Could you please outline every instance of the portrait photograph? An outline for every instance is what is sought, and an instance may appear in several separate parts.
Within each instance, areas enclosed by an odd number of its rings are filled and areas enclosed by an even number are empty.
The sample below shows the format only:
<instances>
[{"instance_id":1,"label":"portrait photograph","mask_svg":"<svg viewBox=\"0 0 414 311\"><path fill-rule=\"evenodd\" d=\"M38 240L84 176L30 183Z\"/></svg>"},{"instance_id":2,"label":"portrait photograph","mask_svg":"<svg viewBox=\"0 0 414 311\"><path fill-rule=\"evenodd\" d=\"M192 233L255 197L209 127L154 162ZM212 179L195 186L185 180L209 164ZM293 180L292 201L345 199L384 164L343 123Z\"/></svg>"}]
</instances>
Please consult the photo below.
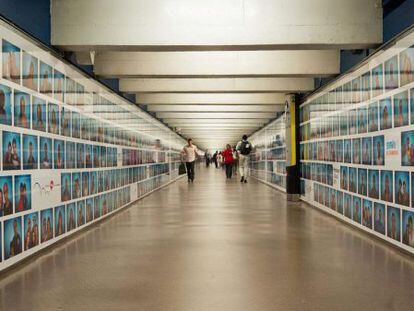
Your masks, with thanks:
<instances>
[{"instance_id":1,"label":"portrait photograph","mask_svg":"<svg viewBox=\"0 0 414 311\"><path fill-rule=\"evenodd\" d=\"M8 125L12 125L12 113L11 94L11 89L8 87L0 84L0 124Z\"/></svg>"},{"instance_id":2,"label":"portrait photograph","mask_svg":"<svg viewBox=\"0 0 414 311\"><path fill-rule=\"evenodd\" d=\"M392 111L391 98L385 98L387 99L380 100L379 104L380 108L380 129L383 130L387 129L392 128Z\"/></svg>"},{"instance_id":3,"label":"portrait photograph","mask_svg":"<svg viewBox=\"0 0 414 311\"><path fill-rule=\"evenodd\" d=\"M63 102L64 100L65 79L65 77L62 73L55 69L54 70L53 76L54 84L54 92L53 97L57 100Z\"/></svg>"},{"instance_id":4,"label":"portrait photograph","mask_svg":"<svg viewBox=\"0 0 414 311\"><path fill-rule=\"evenodd\" d=\"M71 105L75 104L76 86L75 81L72 79L68 77L66 77L65 100L66 103L70 105Z\"/></svg>"},{"instance_id":5,"label":"portrait photograph","mask_svg":"<svg viewBox=\"0 0 414 311\"><path fill-rule=\"evenodd\" d=\"M94 145L93 148L93 167L95 168L99 168L100 166L100 147L98 145Z\"/></svg>"},{"instance_id":6,"label":"portrait photograph","mask_svg":"<svg viewBox=\"0 0 414 311\"><path fill-rule=\"evenodd\" d=\"M361 96L360 98L361 92L361 77L357 77L352 80L352 103L355 104L359 103L361 100Z\"/></svg>"},{"instance_id":7,"label":"portrait photograph","mask_svg":"<svg viewBox=\"0 0 414 311\"><path fill-rule=\"evenodd\" d=\"M346 106L352 103L352 82L350 81L346 83L345 83L343 87L343 98L345 106L344 108L346 108Z\"/></svg>"},{"instance_id":8,"label":"portrait photograph","mask_svg":"<svg viewBox=\"0 0 414 311\"><path fill-rule=\"evenodd\" d=\"M408 118L409 120L408 113L409 115L408 108L408 91L405 91L394 95L393 99L394 103L394 127L399 127L408 125L409 123Z\"/></svg>"},{"instance_id":9,"label":"portrait photograph","mask_svg":"<svg viewBox=\"0 0 414 311\"><path fill-rule=\"evenodd\" d=\"M88 168L92 168L92 145L88 144L85 144L85 167Z\"/></svg>"},{"instance_id":10,"label":"portrait photograph","mask_svg":"<svg viewBox=\"0 0 414 311\"><path fill-rule=\"evenodd\" d=\"M80 117L81 123L81 138L86 140L90 140L89 129L90 125L90 121L88 117L82 116Z\"/></svg>"},{"instance_id":11,"label":"portrait photograph","mask_svg":"<svg viewBox=\"0 0 414 311\"><path fill-rule=\"evenodd\" d=\"M368 122L369 126L368 127L370 132L378 131L378 102L374 102L370 104L368 108Z\"/></svg>"},{"instance_id":12,"label":"portrait photograph","mask_svg":"<svg viewBox=\"0 0 414 311\"><path fill-rule=\"evenodd\" d=\"M26 128L30 128L30 95L26 93L18 91L15 91L14 96L14 125L20 127Z\"/></svg>"},{"instance_id":13,"label":"portrait photograph","mask_svg":"<svg viewBox=\"0 0 414 311\"><path fill-rule=\"evenodd\" d=\"M31 98L33 99L32 108L32 128L35 130L46 132L46 124L47 120L46 115L46 102L43 100L34 96Z\"/></svg>"},{"instance_id":14,"label":"portrait photograph","mask_svg":"<svg viewBox=\"0 0 414 311\"><path fill-rule=\"evenodd\" d=\"M395 193L395 203L398 204L406 206L410 206L410 179L409 172L405 171L395 171L395 187L394 185Z\"/></svg>"},{"instance_id":15,"label":"portrait photograph","mask_svg":"<svg viewBox=\"0 0 414 311\"><path fill-rule=\"evenodd\" d=\"M379 199L379 171L377 170L368 170L368 185L369 183L368 190L368 195L370 198Z\"/></svg>"},{"instance_id":16,"label":"portrait photograph","mask_svg":"<svg viewBox=\"0 0 414 311\"><path fill-rule=\"evenodd\" d=\"M23 134L23 169L27 170L38 169L38 157L39 159L38 152L38 140L37 136Z\"/></svg>"},{"instance_id":17,"label":"portrait photograph","mask_svg":"<svg viewBox=\"0 0 414 311\"><path fill-rule=\"evenodd\" d=\"M0 179L0 217L9 215L13 214L13 189L12 176L1 176Z\"/></svg>"},{"instance_id":18,"label":"portrait photograph","mask_svg":"<svg viewBox=\"0 0 414 311\"><path fill-rule=\"evenodd\" d=\"M90 193L90 183L89 172L82 172L82 196L84 197L89 195Z\"/></svg>"},{"instance_id":19,"label":"portrait photograph","mask_svg":"<svg viewBox=\"0 0 414 311\"><path fill-rule=\"evenodd\" d=\"M372 78L371 82L372 92L372 96L375 97L380 95L383 94L384 90L383 73L383 65L381 64L373 69L372 70Z\"/></svg>"},{"instance_id":20,"label":"portrait photograph","mask_svg":"<svg viewBox=\"0 0 414 311\"><path fill-rule=\"evenodd\" d=\"M385 79L385 90L391 90L397 88L398 88L398 59L396 55L385 62L385 75L384 73Z\"/></svg>"},{"instance_id":21,"label":"portrait photograph","mask_svg":"<svg viewBox=\"0 0 414 311\"><path fill-rule=\"evenodd\" d=\"M53 223L54 225L53 218L53 210L54 209L51 208L43 210L40 212L41 222L41 226L40 230L41 234L41 243L47 242L53 238Z\"/></svg>"},{"instance_id":22,"label":"portrait photograph","mask_svg":"<svg viewBox=\"0 0 414 311\"><path fill-rule=\"evenodd\" d=\"M80 173L72 173L72 199L76 199L81 197L82 196L81 189L81 177Z\"/></svg>"},{"instance_id":23,"label":"portrait photograph","mask_svg":"<svg viewBox=\"0 0 414 311\"><path fill-rule=\"evenodd\" d=\"M102 146L100 148L100 167L106 167L106 147Z\"/></svg>"},{"instance_id":24,"label":"portrait photograph","mask_svg":"<svg viewBox=\"0 0 414 311\"><path fill-rule=\"evenodd\" d=\"M362 225L371 229L372 229L372 201L364 199L363 198L362 215Z\"/></svg>"},{"instance_id":25,"label":"portrait photograph","mask_svg":"<svg viewBox=\"0 0 414 311\"><path fill-rule=\"evenodd\" d=\"M62 140L55 139L54 142L54 168L57 169L64 169L65 167L65 142Z\"/></svg>"},{"instance_id":26,"label":"portrait photograph","mask_svg":"<svg viewBox=\"0 0 414 311\"><path fill-rule=\"evenodd\" d=\"M343 213L343 192L342 192L338 190L337 191L337 212L342 215ZM115 198L114 199L115 201ZM114 203L115 205L115 202Z\"/></svg>"},{"instance_id":27,"label":"portrait photograph","mask_svg":"<svg viewBox=\"0 0 414 311\"><path fill-rule=\"evenodd\" d=\"M23 85L28 88L33 90L38 91L38 77L39 73L38 68L38 59L35 57L26 52L23 52L23 71L22 75Z\"/></svg>"},{"instance_id":28,"label":"portrait photograph","mask_svg":"<svg viewBox=\"0 0 414 311\"><path fill-rule=\"evenodd\" d=\"M349 123L349 134L352 135L357 134L357 121L358 119L357 114L357 110L355 109L353 109L349 111L349 119L348 117Z\"/></svg>"},{"instance_id":29,"label":"portrait photograph","mask_svg":"<svg viewBox=\"0 0 414 311\"><path fill-rule=\"evenodd\" d=\"M414 247L414 212L405 210L403 210L402 213L402 242L406 245L411 246L409 247Z\"/></svg>"},{"instance_id":30,"label":"portrait photograph","mask_svg":"<svg viewBox=\"0 0 414 311\"><path fill-rule=\"evenodd\" d=\"M4 221L3 226L4 230L3 234L4 240L4 257L6 260L21 253L23 249L22 230L21 217L15 217Z\"/></svg>"},{"instance_id":31,"label":"portrait photograph","mask_svg":"<svg viewBox=\"0 0 414 311\"><path fill-rule=\"evenodd\" d=\"M385 235L385 216L386 214L385 209L385 205L380 203L374 202L374 229L375 231L384 235Z\"/></svg>"},{"instance_id":32,"label":"portrait photograph","mask_svg":"<svg viewBox=\"0 0 414 311\"><path fill-rule=\"evenodd\" d=\"M381 171L381 200L389 202L393 202L393 172L391 171Z\"/></svg>"},{"instance_id":33,"label":"portrait photograph","mask_svg":"<svg viewBox=\"0 0 414 311\"><path fill-rule=\"evenodd\" d=\"M347 113L343 113L345 114L340 115L340 135L344 136L347 135L348 135L348 117Z\"/></svg>"},{"instance_id":34,"label":"portrait photograph","mask_svg":"<svg viewBox=\"0 0 414 311\"><path fill-rule=\"evenodd\" d=\"M387 206L387 236L397 241L401 241L401 233L400 220L401 222L400 213L400 209L395 207Z\"/></svg>"},{"instance_id":35,"label":"portrait photograph","mask_svg":"<svg viewBox=\"0 0 414 311\"><path fill-rule=\"evenodd\" d=\"M21 170L21 138L19 133L10 132L6 131L3 131L3 170Z\"/></svg>"},{"instance_id":36,"label":"portrait photograph","mask_svg":"<svg viewBox=\"0 0 414 311\"><path fill-rule=\"evenodd\" d=\"M358 168L358 193L362 195L367 196L367 170L365 169Z\"/></svg>"},{"instance_id":37,"label":"portrait photograph","mask_svg":"<svg viewBox=\"0 0 414 311\"><path fill-rule=\"evenodd\" d=\"M357 191L357 169L352 167L351 167L349 169L349 174L348 189L351 193L352 192L356 193Z\"/></svg>"},{"instance_id":38,"label":"portrait photograph","mask_svg":"<svg viewBox=\"0 0 414 311\"><path fill-rule=\"evenodd\" d=\"M382 134L381 136L377 136L373 137L373 164L376 165L384 165L384 137Z\"/></svg>"},{"instance_id":39,"label":"portrait photograph","mask_svg":"<svg viewBox=\"0 0 414 311\"><path fill-rule=\"evenodd\" d=\"M357 111L358 115L358 132L359 134L364 133L366 133L368 129L368 125L367 108L365 107L361 108L360 107Z\"/></svg>"},{"instance_id":40,"label":"portrait photograph","mask_svg":"<svg viewBox=\"0 0 414 311\"><path fill-rule=\"evenodd\" d=\"M373 164L372 163L372 141L371 137L364 137L366 138L362 138L362 164L369 165Z\"/></svg>"},{"instance_id":41,"label":"portrait photograph","mask_svg":"<svg viewBox=\"0 0 414 311\"><path fill-rule=\"evenodd\" d=\"M55 237L57 237L65 233L66 231L65 223L66 225L65 218L66 213L65 210L65 205L63 205L55 207L55 214L54 212L55 218Z\"/></svg>"},{"instance_id":42,"label":"portrait photograph","mask_svg":"<svg viewBox=\"0 0 414 311\"><path fill-rule=\"evenodd\" d=\"M352 140L353 146L353 163L356 164L360 164L361 162L361 140L358 138Z\"/></svg>"},{"instance_id":43,"label":"portrait photograph","mask_svg":"<svg viewBox=\"0 0 414 311\"><path fill-rule=\"evenodd\" d=\"M99 171L97 172L98 184L98 192L103 192L104 190L104 184L103 171Z\"/></svg>"},{"instance_id":44,"label":"portrait photograph","mask_svg":"<svg viewBox=\"0 0 414 311\"><path fill-rule=\"evenodd\" d=\"M356 196L353 196L353 205L352 216L352 220L360 224L361 224L361 217L362 219L361 210L361 198Z\"/></svg>"},{"instance_id":45,"label":"portrait photograph","mask_svg":"<svg viewBox=\"0 0 414 311\"><path fill-rule=\"evenodd\" d=\"M88 223L92 221L93 219L94 202L93 198L88 198L90 199L86 199L86 223Z\"/></svg>"},{"instance_id":46,"label":"portrait photograph","mask_svg":"<svg viewBox=\"0 0 414 311\"><path fill-rule=\"evenodd\" d=\"M26 211L31 209L31 175L17 175L14 177L15 207L15 212L21 212Z\"/></svg>"},{"instance_id":47,"label":"portrait photograph","mask_svg":"<svg viewBox=\"0 0 414 311\"><path fill-rule=\"evenodd\" d=\"M66 157L66 168L68 169L72 169L76 167L76 145L75 143L70 141L66 141Z\"/></svg>"},{"instance_id":48,"label":"portrait photograph","mask_svg":"<svg viewBox=\"0 0 414 311\"><path fill-rule=\"evenodd\" d=\"M336 211L337 207L337 203L336 190L331 188L328 189L330 189L330 193L329 195L330 199L329 206L332 210Z\"/></svg>"},{"instance_id":49,"label":"portrait photograph","mask_svg":"<svg viewBox=\"0 0 414 311\"><path fill-rule=\"evenodd\" d=\"M366 101L370 99L371 97L371 75L370 70L362 75L361 81L362 85L362 101Z\"/></svg>"},{"instance_id":50,"label":"portrait photograph","mask_svg":"<svg viewBox=\"0 0 414 311\"><path fill-rule=\"evenodd\" d=\"M85 149L84 144L80 143L77 143L76 145L77 163L77 168L85 168Z\"/></svg>"},{"instance_id":51,"label":"portrait photograph","mask_svg":"<svg viewBox=\"0 0 414 311\"><path fill-rule=\"evenodd\" d=\"M414 50L413 46L412 46L402 51L399 55L399 60L400 78L400 82L401 86L403 86L414 81Z\"/></svg>"},{"instance_id":52,"label":"portrait photograph","mask_svg":"<svg viewBox=\"0 0 414 311\"><path fill-rule=\"evenodd\" d=\"M90 173L90 194L97 194L98 186L98 182L97 173L98 172L94 171Z\"/></svg>"},{"instance_id":53,"label":"portrait photograph","mask_svg":"<svg viewBox=\"0 0 414 311\"><path fill-rule=\"evenodd\" d=\"M345 140L344 141L344 162L348 163L352 163L352 158L351 154L352 146L351 148L352 143L351 139L347 139Z\"/></svg>"},{"instance_id":54,"label":"portrait photograph","mask_svg":"<svg viewBox=\"0 0 414 311\"><path fill-rule=\"evenodd\" d=\"M58 105L50 103L48 105L48 125L49 133L55 134L59 134L59 123L60 118L59 109Z\"/></svg>"},{"instance_id":55,"label":"portrait photograph","mask_svg":"<svg viewBox=\"0 0 414 311\"><path fill-rule=\"evenodd\" d=\"M411 111L410 118L410 124L414 124L414 88L410 89L410 113Z\"/></svg>"},{"instance_id":56,"label":"portrait photograph","mask_svg":"<svg viewBox=\"0 0 414 311\"><path fill-rule=\"evenodd\" d=\"M71 135L71 111L66 108L63 107L61 110L61 134L65 136L70 137Z\"/></svg>"},{"instance_id":57,"label":"portrait photograph","mask_svg":"<svg viewBox=\"0 0 414 311\"><path fill-rule=\"evenodd\" d=\"M66 218L67 222L66 226L67 228L67 232L69 232L75 229L76 227L76 203L68 203L66 207L66 213L67 211Z\"/></svg>"},{"instance_id":58,"label":"portrait photograph","mask_svg":"<svg viewBox=\"0 0 414 311\"><path fill-rule=\"evenodd\" d=\"M27 214L23 217L24 227L23 231L24 233L24 250L27 250L39 245L40 236L38 212L34 212L34 213Z\"/></svg>"},{"instance_id":59,"label":"portrait photograph","mask_svg":"<svg viewBox=\"0 0 414 311\"><path fill-rule=\"evenodd\" d=\"M63 202L71 200L72 193L71 188L72 184L71 179L71 173L62 173L61 176L61 201Z\"/></svg>"},{"instance_id":60,"label":"portrait photograph","mask_svg":"<svg viewBox=\"0 0 414 311\"><path fill-rule=\"evenodd\" d=\"M53 92L53 88L52 86L53 80L52 73L53 75L52 68L52 67L45 63L41 61L40 62L39 82L40 86L39 89L40 93L50 96L52 96Z\"/></svg>"},{"instance_id":61,"label":"portrait photograph","mask_svg":"<svg viewBox=\"0 0 414 311\"><path fill-rule=\"evenodd\" d=\"M20 55L21 49L9 42L3 39L2 42L2 76L3 78L18 84L20 84Z\"/></svg>"},{"instance_id":62,"label":"portrait photograph","mask_svg":"<svg viewBox=\"0 0 414 311\"><path fill-rule=\"evenodd\" d=\"M85 224L86 222L86 216L85 201L83 200L76 202L77 208L77 215L76 219L77 221L77 225L75 226L79 227Z\"/></svg>"},{"instance_id":63,"label":"portrait photograph","mask_svg":"<svg viewBox=\"0 0 414 311\"><path fill-rule=\"evenodd\" d=\"M94 197L94 218L95 220L99 218L101 216L100 211L100 197L99 195Z\"/></svg>"},{"instance_id":64,"label":"portrait photograph","mask_svg":"<svg viewBox=\"0 0 414 311\"><path fill-rule=\"evenodd\" d=\"M72 114L72 137L76 138L80 138L80 114L76 112L73 111Z\"/></svg>"},{"instance_id":65,"label":"portrait photograph","mask_svg":"<svg viewBox=\"0 0 414 311\"><path fill-rule=\"evenodd\" d=\"M39 150L40 148L40 168L43 169L51 169L52 167L52 139L44 137L40 137Z\"/></svg>"},{"instance_id":66,"label":"portrait photograph","mask_svg":"<svg viewBox=\"0 0 414 311\"><path fill-rule=\"evenodd\" d=\"M407 131L405 132L401 132L401 165L404 166L413 166L414 164L414 131Z\"/></svg>"}]
</instances>

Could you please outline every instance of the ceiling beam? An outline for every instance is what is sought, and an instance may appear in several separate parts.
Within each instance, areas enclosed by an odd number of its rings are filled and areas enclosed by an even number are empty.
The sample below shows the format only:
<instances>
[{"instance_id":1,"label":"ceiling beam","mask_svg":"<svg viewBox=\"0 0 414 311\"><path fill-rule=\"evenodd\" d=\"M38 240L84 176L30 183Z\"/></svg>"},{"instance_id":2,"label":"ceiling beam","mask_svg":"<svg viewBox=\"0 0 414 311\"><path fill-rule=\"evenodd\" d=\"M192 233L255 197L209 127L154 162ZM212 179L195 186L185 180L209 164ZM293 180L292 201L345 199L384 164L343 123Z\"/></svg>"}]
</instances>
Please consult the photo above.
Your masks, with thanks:
<instances>
[{"instance_id":1,"label":"ceiling beam","mask_svg":"<svg viewBox=\"0 0 414 311\"><path fill-rule=\"evenodd\" d=\"M148 105L147 109L152 112L280 112L284 111L285 107L284 105L176 105L168 104L166 105Z\"/></svg>"},{"instance_id":2,"label":"ceiling beam","mask_svg":"<svg viewBox=\"0 0 414 311\"><path fill-rule=\"evenodd\" d=\"M276 117L276 113L266 112L247 113L239 112L209 112L205 113L189 112L181 112L177 113L171 112L160 112L156 113L157 117L162 119L167 118L195 119L211 119L222 118L227 119L225 118L236 119L265 119L269 120Z\"/></svg>"}]
</instances>

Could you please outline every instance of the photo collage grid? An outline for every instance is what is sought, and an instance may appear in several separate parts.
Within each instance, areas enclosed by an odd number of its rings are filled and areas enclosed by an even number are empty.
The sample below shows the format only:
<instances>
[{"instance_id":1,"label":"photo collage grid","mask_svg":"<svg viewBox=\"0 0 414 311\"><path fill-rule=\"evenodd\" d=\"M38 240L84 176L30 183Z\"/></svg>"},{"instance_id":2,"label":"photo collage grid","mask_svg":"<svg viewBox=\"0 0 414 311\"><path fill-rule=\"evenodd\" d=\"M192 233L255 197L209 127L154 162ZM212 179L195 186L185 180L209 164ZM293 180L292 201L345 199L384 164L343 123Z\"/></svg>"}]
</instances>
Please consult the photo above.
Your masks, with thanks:
<instances>
[{"instance_id":1,"label":"photo collage grid","mask_svg":"<svg viewBox=\"0 0 414 311\"><path fill-rule=\"evenodd\" d=\"M1 40L0 118L0 164L1 168L0 181L0 268L11 258L23 259L29 249L34 252L75 230L108 214L138 198L170 182L170 169L178 178L179 149L168 142L126 129L110 121L96 117L91 113L84 113L81 108L85 105L88 97L93 99L93 111L109 100L94 93L87 93L84 86L6 39ZM33 175L41 176L45 184L50 181L49 175L58 172L60 176L60 184L49 185L60 189L60 204L51 205L46 202L39 207L32 202L32 194L36 185ZM136 194L131 194L132 185L136 186Z\"/></svg>"},{"instance_id":2,"label":"photo collage grid","mask_svg":"<svg viewBox=\"0 0 414 311\"><path fill-rule=\"evenodd\" d=\"M399 50L393 50L391 55L379 63L378 58L374 58L369 64L375 64L360 74L355 75L347 82L345 78L337 82L337 86L329 91L318 93L300 107L300 126L301 141L300 146L302 199L319 207L330 209L333 214L352 223L409 251L414 252L414 107L414 46Z\"/></svg>"}]
</instances>

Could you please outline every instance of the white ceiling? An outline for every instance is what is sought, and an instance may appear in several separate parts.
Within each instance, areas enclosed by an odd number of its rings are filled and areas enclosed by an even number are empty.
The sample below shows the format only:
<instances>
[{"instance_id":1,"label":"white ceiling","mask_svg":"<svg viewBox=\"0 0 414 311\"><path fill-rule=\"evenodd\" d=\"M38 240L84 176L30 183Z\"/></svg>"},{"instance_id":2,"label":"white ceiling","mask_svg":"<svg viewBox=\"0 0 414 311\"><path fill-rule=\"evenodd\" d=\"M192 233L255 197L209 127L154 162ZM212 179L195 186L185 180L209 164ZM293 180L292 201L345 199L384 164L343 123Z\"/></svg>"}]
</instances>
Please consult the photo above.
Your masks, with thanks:
<instances>
[{"instance_id":1,"label":"white ceiling","mask_svg":"<svg viewBox=\"0 0 414 311\"><path fill-rule=\"evenodd\" d=\"M75 52L79 63L93 65L95 75L104 78L118 78L121 93L135 94L136 103L147 109L184 136L192 137L202 149L220 149L227 143L234 143L244 134L250 134L274 119L284 109L285 93L313 91L315 77L328 77L340 73L340 50L372 47L382 42L382 9L378 0L156 0L149 1L140 0L52 0L52 43L65 50Z\"/></svg>"}]
</instances>

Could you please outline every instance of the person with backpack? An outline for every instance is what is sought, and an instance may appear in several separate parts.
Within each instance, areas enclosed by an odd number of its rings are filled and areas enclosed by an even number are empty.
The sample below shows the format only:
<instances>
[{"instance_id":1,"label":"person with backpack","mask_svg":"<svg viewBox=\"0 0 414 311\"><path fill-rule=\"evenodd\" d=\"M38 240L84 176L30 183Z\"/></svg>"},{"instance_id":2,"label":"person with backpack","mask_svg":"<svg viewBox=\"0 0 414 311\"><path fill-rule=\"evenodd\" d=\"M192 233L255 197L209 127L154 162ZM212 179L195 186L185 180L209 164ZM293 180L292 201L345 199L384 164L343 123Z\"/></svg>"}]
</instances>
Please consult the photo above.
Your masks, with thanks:
<instances>
[{"instance_id":1,"label":"person with backpack","mask_svg":"<svg viewBox=\"0 0 414 311\"><path fill-rule=\"evenodd\" d=\"M230 145L228 144L227 143L226 148L222 153L224 166L225 166L226 176L227 179L231 179L232 175L233 163L233 151Z\"/></svg>"},{"instance_id":2,"label":"person with backpack","mask_svg":"<svg viewBox=\"0 0 414 311\"><path fill-rule=\"evenodd\" d=\"M247 183L248 162L249 156L249 155L253 149L253 147L247 139L247 135L243 135L242 140L237 143L236 149L239 154L239 172L241 176L241 182Z\"/></svg>"}]
</instances>

